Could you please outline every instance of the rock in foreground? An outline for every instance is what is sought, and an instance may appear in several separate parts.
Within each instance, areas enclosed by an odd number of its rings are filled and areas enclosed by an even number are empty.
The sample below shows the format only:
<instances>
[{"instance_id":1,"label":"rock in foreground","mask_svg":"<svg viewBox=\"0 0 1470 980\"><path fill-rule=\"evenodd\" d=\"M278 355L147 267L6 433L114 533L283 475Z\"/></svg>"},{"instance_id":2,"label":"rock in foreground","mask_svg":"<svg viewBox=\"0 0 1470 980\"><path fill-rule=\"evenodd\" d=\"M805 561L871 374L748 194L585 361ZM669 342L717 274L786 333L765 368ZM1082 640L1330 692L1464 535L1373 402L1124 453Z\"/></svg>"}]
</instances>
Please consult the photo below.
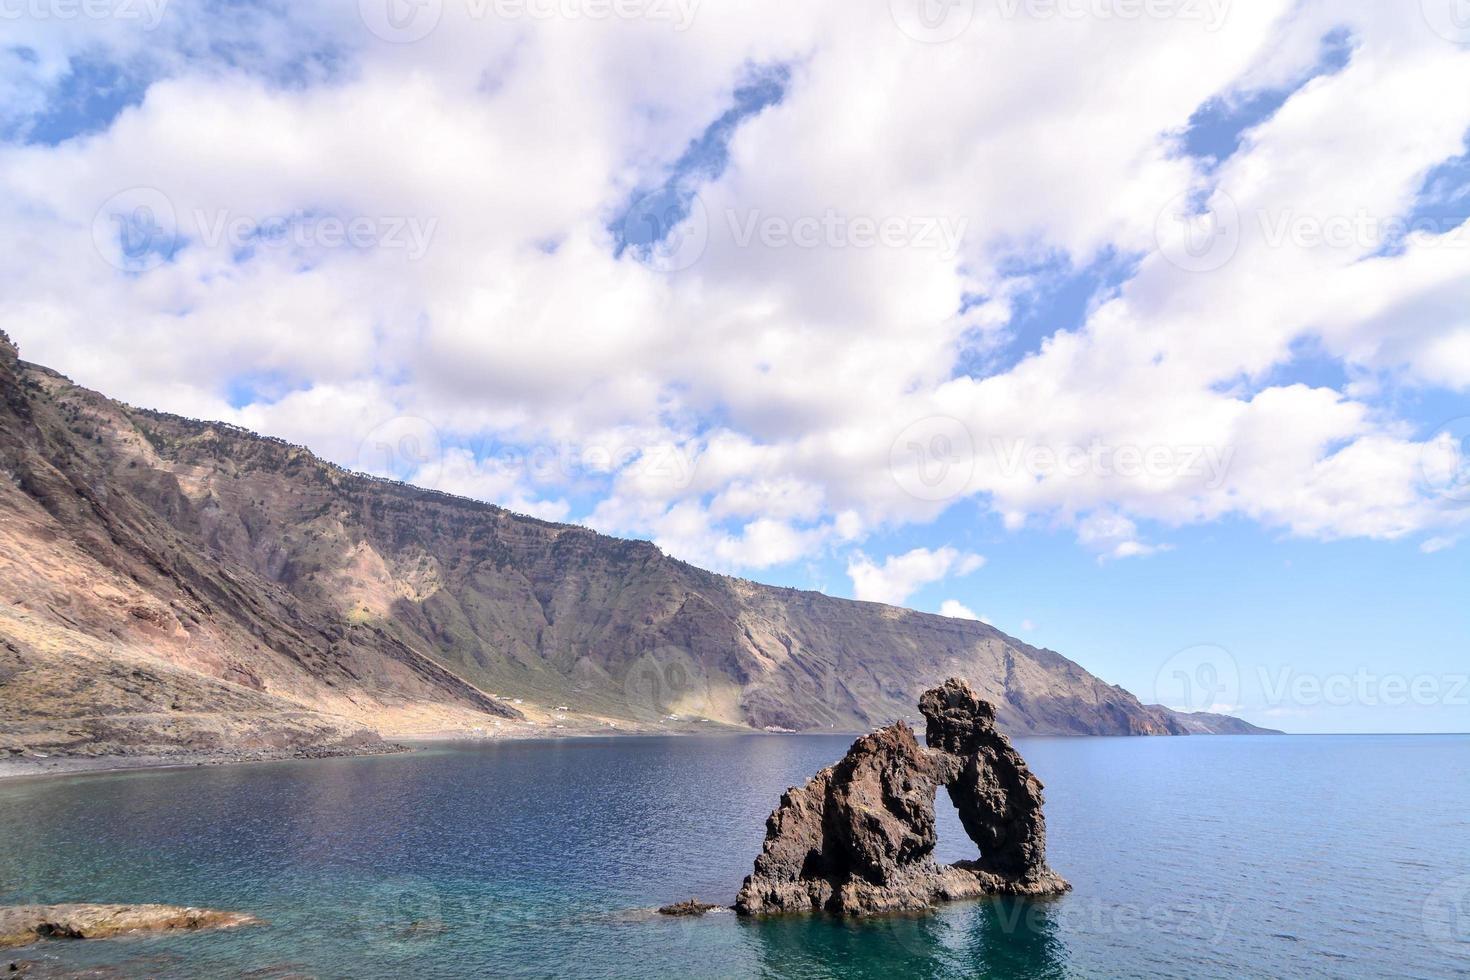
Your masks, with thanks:
<instances>
[{"instance_id":1,"label":"rock in foreground","mask_svg":"<svg viewBox=\"0 0 1470 980\"><path fill-rule=\"evenodd\" d=\"M101 939L125 934L231 928L239 926L259 924L260 920L247 914L198 908L161 905L115 905L70 904L46 906L35 905L0 908L0 949L24 946L45 939Z\"/></svg>"},{"instance_id":2,"label":"rock in foreground","mask_svg":"<svg viewBox=\"0 0 1470 980\"><path fill-rule=\"evenodd\" d=\"M953 679L925 694L919 704L927 720L926 748L920 746L910 728L901 722L858 739L841 762L819 773L806 786L789 790L768 820L765 844L737 898L736 908L743 916L818 911L854 916L927 909L935 903L998 894L1048 895L1067 891L1071 887L1046 865L1042 785L995 724L995 707L979 699L966 682ZM967 833L980 849L980 859L942 867L932 859L937 839L934 803L939 785L946 786Z\"/></svg>"}]
</instances>

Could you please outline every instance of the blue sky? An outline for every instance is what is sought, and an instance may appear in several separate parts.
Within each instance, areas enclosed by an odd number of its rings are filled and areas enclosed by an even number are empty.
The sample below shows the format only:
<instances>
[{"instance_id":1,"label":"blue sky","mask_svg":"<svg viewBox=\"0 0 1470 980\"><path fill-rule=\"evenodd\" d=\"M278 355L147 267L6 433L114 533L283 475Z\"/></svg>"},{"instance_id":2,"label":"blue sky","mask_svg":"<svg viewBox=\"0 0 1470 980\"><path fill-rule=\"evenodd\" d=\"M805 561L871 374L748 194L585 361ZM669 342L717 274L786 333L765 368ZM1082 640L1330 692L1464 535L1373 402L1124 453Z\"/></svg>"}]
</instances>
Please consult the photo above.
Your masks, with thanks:
<instances>
[{"instance_id":1,"label":"blue sky","mask_svg":"<svg viewBox=\"0 0 1470 980\"><path fill-rule=\"evenodd\" d=\"M30 356L127 401L234 422L300 442L338 462L658 544L671 555L761 581L984 618L1027 642L1057 650L1149 701L1226 709L1288 731L1470 731L1466 532L1470 527L1470 107L1448 96L1470 84L1470 50L1436 18L1404 18L1367 1L1270 0L1200 23L1185 8L1141 21L1093 4L1087 16L1049 17L1022 4L1014 21L983 5L937 34L897 15L835 16L821 7L633 4L624 18L510 16L430 3L406 26L360 9L208 2L126 5L82 22L22 17L0 55L0 228L14 260L0 283L0 322ZM1179 687L1185 677L1228 680L1216 690Z\"/></svg>"},{"instance_id":2,"label":"blue sky","mask_svg":"<svg viewBox=\"0 0 1470 980\"><path fill-rule=\"evenodd\" d=\"M1470 606L1463 601L1470 565L1463 548L1424 556L1412 542L1308 542L1266 532L1244 521L1171 533L1172 550L1142 560L1100 564L1063 531L1006 532L995 520L960 507L931 526L866 543L877 553L901 552L942 540L987 556L986 566L967 576L923 586L909 600L911 607L936 612L946 600L957 600L998 627L1033 645L1058 651L1150 702L1179 693L1177 682L1161 674L1178 652L1205 645L1223 649L1241 680L1240 715L1267 727L1312 732L1461 731L1467 722L1462 698L1455 696L1467 663L1464 638L1470 635ZM845 563L834 558L760 575L762 581L845 594L849 591ZM1325 678L1353 677L1349 703L1308 695L1305 703L1275 694L1285 682L1289 696L1303 678ZM1395 694L1388 677L1427 678L1439 695L1422 704ZM1367 704L1356 696L1358 671L1369 671Z\"/></svg>"}]
</instances>

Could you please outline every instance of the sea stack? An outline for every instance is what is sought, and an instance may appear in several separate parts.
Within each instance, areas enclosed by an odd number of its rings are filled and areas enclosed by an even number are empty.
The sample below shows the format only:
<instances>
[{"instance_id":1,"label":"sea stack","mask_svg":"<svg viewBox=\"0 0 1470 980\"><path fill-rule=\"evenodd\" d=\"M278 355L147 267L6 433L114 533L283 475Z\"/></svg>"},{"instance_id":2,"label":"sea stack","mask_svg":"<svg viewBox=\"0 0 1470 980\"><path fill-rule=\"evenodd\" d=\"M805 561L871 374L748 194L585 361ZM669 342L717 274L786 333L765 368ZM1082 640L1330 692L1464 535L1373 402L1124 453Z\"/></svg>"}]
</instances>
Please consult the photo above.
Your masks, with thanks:
<instances>
[{"instance_id":1,"label":"sea stack","mask_svg":"<svg viewBox=\"0 0 1470 980\"><path fill-rule=\"evenodd\" d=\"M907 725L901 722L859 738L840 762L820 772L803 787L788 790L768 820L764 847L737 898L736 910L744 916L819 911L848 917L923 910L939 902L1001 894L1046 895L1068 891L1071 886L1046 865L1043 786L995 724L995 707L980 699L964 680L953 679L921 696L920 707L927 721L924 748ZM978 859L941 867L932 858L937 839L934 803L939 785L947 789L966 831L981 851Z\"/></svg>"}]
</instances>

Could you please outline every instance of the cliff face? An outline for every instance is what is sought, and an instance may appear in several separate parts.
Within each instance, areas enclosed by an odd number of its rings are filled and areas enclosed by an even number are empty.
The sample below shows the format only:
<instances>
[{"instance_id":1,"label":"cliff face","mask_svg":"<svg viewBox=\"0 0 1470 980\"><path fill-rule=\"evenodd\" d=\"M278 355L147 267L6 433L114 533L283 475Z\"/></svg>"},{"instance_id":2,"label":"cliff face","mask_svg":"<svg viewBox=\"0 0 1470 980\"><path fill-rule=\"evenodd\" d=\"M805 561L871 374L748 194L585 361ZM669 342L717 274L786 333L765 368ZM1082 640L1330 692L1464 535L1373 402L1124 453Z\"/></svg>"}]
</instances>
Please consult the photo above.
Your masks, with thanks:
<instances>
[{"instance_id":1,"label":"cliff face","mask_svg":"<svg viewBox=\"0 0 1470 980\"><path fill-rule=\"evenodd\" d=\"M1011 733L1179 734L1200 729L1103 682L1057 654L1030 647L985 625L723 578L668 558L654 546L518 516L496 507L347 473L299 448L229 427L129 408L22 361L7 341L0 348L0 703L0 747L84 751L90 744L135 751L187 742L199 746L314 744L367 727L386 733L495 727L564 704L574 717L658 727L674 716L759 728L857 730L909 715L919 692L954 674L967 678Z\"/></svg>"},{"instance_id":2,"label":"cliff face","mask_svg":"<svg viewBox=\"0 0 1470 980\"><path fill-rule=\"evenodd\" d=\"M518 715L375 623L361 623L295 595L287 585L212 547L207 529L213 507L184 471L170 467L122 408L49 372L18 362L9 343L0 346L0 757L26 750L48 754L172 754L185 749L208 754L246 751L319 752L340 744L353 750L371 747L363 729L403 729L419 718L509 718ZM253 534L265 554L273 533L260 508Z\"/></svg>"}]
</instances>

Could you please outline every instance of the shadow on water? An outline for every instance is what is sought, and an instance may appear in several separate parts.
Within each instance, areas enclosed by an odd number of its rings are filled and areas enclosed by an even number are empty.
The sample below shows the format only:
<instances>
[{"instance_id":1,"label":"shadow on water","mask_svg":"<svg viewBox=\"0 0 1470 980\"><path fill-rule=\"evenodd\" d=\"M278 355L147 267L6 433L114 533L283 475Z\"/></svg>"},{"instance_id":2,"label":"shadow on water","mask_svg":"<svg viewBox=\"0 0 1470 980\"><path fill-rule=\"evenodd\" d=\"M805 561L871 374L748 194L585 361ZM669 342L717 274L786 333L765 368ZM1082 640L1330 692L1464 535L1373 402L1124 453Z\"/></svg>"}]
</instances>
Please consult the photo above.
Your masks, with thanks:
<instances>
[{"instance_id":1,"label":"shadow on water","mask_svg":"<svg viewBox=\"0 0 1470 980\"><path fill-rule=\"evenodd\" d=\"M798 917L741 922L742 932L755 951L762 975L770 978L887 977L891 976L945 978L960 976L1023 978L1047 978L1068 976L1066 948L1057 930L1057 901L1007 898L950 906L929 915L858 920Z\"/></svg>"}]
</instances>

